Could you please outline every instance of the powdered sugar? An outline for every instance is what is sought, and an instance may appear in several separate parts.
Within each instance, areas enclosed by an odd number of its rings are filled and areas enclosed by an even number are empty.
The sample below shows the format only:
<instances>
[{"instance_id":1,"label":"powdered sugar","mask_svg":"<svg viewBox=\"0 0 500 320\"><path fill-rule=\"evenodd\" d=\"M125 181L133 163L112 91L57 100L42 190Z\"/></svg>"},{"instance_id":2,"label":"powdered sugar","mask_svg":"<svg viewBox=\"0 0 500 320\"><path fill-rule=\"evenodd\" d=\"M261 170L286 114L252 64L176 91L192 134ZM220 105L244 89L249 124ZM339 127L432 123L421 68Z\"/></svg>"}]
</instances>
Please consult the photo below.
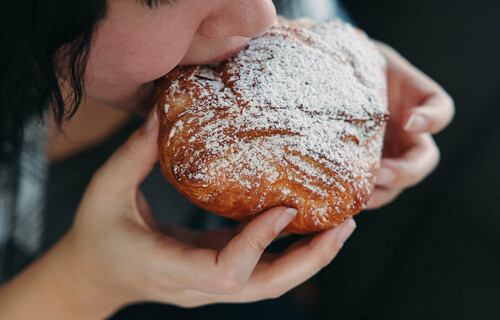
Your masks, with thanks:
<instances>
[{"instance_id":1,"label":"powdered sugar","mask_svg":"<svg viewBox=\"0 0 500 320\"><path fill-rule=\"evenodd\" d=\"M168 144L176 142L178 154L190 150L190 161L173 163L173 170L191 180L199 181L200 186L217 185L221 179L237 182L242 195L250 195L255 190L273 193L273 184L280 185L279 190L283 197L299 202L308 200L295 197L292 186L281 186L285 178L309 190L311 197L321 199L304 215L310 215L316 223L323 224L331 220L332 203L320 200L346 192L346 186L366 194L370 192L374 165L379 162L382 140L381 132L387 112L385 93L384 61L365 36L341 21L331 21L309 29L273 28L262 36L250 42L248 48L219 67L200 66L187 80L197 85L199 90L189 93L193 106L179 115L170 132ZM186 131L180 141L175 142L175 135L184 127ZM203 140L203 147L193 151L193 144ZM182 90L175 80L169 90ZM342 207L333 205L334 211L340 212ZM167 114L170 109L167 103L164 107ZM339 176L348 184L339 182ZM254 208L258 212L266 208Z\"/></svg>"}]
</instances>

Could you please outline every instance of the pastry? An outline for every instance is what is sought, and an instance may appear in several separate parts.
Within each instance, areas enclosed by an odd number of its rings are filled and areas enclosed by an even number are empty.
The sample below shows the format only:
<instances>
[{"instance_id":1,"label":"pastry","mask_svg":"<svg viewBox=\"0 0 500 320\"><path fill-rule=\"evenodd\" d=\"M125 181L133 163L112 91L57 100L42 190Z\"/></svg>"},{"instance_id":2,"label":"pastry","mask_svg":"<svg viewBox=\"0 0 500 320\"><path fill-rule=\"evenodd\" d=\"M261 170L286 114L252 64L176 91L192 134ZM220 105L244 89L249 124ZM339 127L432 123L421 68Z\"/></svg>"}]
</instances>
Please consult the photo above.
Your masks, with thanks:
<instances>
[{"instance_id":1,"label":"pastry","mask_svg":"<svg viewBox=\"0 0 500 320\"><path fill-rule=\"evenodd\" d=\"M210 212L241 221L248 221L271 207L282 205L298 209L298 214L285 230L296 233L311 233L331 228L358 213L365 207L374 187L375 176L380 163L385 125L388 118L386 90L385 61L364 33L342 21L334 20L311 27L300 28L287 25L275 26L258 38L251 40L247 48L228 60L214 66L177 67L158 82L157 96L160 112L159 152L162 171L170 183L182 194L194 203Z\"/></svg>"}]
</instances>

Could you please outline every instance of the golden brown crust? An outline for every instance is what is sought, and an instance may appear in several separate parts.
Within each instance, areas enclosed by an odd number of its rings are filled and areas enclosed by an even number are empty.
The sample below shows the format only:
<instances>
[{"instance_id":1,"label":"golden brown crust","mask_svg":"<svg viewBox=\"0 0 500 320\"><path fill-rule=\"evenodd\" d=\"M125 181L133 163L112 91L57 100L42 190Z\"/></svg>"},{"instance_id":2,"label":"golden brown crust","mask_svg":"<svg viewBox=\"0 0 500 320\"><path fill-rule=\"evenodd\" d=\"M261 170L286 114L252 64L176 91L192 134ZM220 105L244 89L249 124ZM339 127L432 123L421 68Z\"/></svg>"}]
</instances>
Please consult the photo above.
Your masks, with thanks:
<instances>
[{"instance_id":1,"label":"golden brown crust","mask_svg":"<svg viewBox=\"0 0 500 320\"><path fill-rule=\"evenodd\" d=\"M214 68L200 67L183 67L175 69L159 81L157 98L159 106L164 107L166 112L160 112L159 154L163 174L178 191L194 203L208 211L240 221L248 221L270 207L282 205L297 208L298 215L285 230L296 233L310 233L333 227L361 211L370 197L379 163L387 112L385 101L385 88L380 85L354 85L345 89L362 90L365 95L354 113L348 108L326 108L301 104L292 108L281 104L281 98L270 101L249 97L248 92L271 89L262 87L260 72L266 72L262 66L262 53L257 54L256 75L244 68L255 55L244 53ZM269 37L306 46L318 44L301 29L281 26L270 31ZM358 82L368 82L372 79L357 76ZM358 66L346 66L355 74ZM253 79L241 84L245 75ZM371 96L372 92L383 93L380 97ZM378 70L376 77L383 76L383 71ZM356 59L349 64L361 64ZM255 51L266 50L256 46ZM331 55L342 55L336 52Z\"/></svg>"}]
</instances>

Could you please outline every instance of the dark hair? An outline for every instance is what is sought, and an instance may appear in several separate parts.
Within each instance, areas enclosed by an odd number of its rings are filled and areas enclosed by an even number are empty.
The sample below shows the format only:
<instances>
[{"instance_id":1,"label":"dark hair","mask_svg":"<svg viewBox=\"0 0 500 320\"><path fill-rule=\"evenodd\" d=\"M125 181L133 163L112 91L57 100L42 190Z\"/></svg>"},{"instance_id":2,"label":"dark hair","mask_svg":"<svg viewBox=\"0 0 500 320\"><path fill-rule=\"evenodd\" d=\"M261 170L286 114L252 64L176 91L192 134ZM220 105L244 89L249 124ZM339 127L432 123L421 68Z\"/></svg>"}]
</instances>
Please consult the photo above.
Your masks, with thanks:
<instances>
[{"instance_id":1,"label":"dark hair","mask_svg":"<svg viewBox=\"0 0 500 320\"><path fill-rule=\"evenodd\" d=\"M9 165L16 161L19 155L23 133L23 127L27 120L36 117L40 118L49 106L58 125L73 115L81 101L83 93L83 76L95 25L105 15L106 9L106 0L32 0L28 1L0 0L0 165ZM71 91L66 101L61 91L59 78L63 73Z\"/></svg>"}]
</instances>

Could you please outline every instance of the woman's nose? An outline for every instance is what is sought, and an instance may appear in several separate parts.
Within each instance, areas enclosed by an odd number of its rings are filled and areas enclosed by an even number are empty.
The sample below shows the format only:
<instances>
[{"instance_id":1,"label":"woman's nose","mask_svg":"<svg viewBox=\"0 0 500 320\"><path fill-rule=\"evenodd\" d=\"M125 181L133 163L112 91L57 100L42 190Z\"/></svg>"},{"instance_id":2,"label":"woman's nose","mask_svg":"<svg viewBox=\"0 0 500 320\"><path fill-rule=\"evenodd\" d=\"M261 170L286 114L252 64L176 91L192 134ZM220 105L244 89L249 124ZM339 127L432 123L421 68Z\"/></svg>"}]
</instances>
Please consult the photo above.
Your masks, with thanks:
<instances>
[{"instance_id":1,"label":"woman's nose","mask_svg":"<svg viewBox=\"0 0 500 320\"><path fill-rule=\"evenodd\" d=\"M251 38L257 37L266 31L274 22L276 18L276 10L271 0L218 0L218 4L213 11L200 25L198 32L202 35L209 38L218 38L232 36L239 36Z\"/></svg>"}]
</instances>

